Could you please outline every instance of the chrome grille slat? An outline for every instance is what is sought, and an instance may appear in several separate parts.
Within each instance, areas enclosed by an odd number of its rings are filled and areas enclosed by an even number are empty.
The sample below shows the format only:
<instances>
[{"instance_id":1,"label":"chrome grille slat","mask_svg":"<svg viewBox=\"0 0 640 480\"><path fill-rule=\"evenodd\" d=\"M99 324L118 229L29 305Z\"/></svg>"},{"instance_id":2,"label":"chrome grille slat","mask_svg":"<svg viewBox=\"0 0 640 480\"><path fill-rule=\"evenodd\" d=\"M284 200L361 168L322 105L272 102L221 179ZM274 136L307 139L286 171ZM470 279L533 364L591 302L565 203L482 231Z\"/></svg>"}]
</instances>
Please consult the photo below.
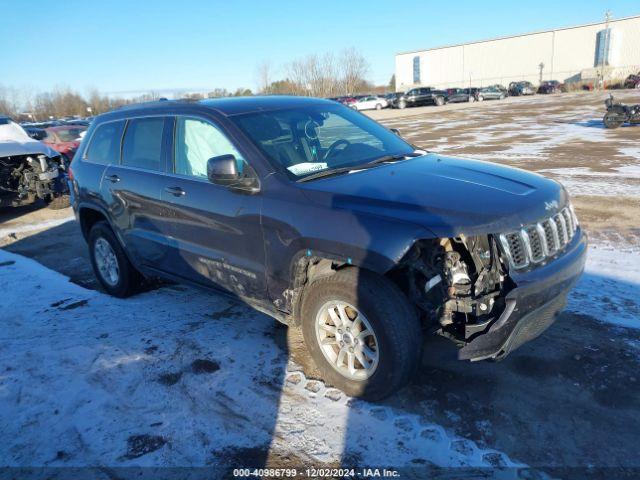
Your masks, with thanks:
<instances>
[{"instance_id":1,"label":"chrome grille slat","mask_svg":"<svg viewBox=\"0 0 640 480\"><path fill-rule=\"evenodd\" d=\"M543 261L546 256L544 252L543 243L542 237L536 225L532 225L522 230L525 232L528 237L529 241L529 251L530 257L532 262L537 263Z\"/></svg>"},{"instance_id":2,"label":"chrome grille slat","mask_svg":"<svg viewBox=\"0 0 640 480\"><path fill-rule=\"evenodd\" d=\"M578 222L574 212L569 205L551 217L544 219L537 223L523 226L520 230L499 235L502 246L506 253L512 268L521 269L527 267L531 264L538 264L543 262L558 253L571 242L578 228Z\"/></svg>"},{"instance_id":3,"label":"chrome grille slat","mask_svg":"<svg viewBox=\"0 0 640 480\"><path fill-rule=\"evenodd\" d=\"M564 221L560 215L557 214L552 217L552 219L556 226L559 240L559 246L560 248L566 244L566 225L564 225Z\"/></svg>"}]
</instances>

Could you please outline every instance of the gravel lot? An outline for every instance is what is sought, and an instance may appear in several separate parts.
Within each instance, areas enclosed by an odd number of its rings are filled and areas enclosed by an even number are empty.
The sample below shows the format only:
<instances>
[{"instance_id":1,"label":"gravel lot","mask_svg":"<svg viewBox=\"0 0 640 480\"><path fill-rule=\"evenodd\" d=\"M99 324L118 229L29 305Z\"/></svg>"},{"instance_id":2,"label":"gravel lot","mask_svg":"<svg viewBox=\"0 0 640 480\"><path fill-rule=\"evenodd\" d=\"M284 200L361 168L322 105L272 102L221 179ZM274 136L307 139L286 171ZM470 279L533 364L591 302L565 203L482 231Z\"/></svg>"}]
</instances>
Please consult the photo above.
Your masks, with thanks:
<instances>
[{"instance_id":1,"label":"gravel lot","mask_svg":"<svg viewBox=\"0 0 640 480\"><path fill-rule=\"evenodd\" d=\"M439 338L427 338L421 373L412 386L380 405L349 401L317 381L296 329L281 328L265 316L220 297L177 286L167 286L139 295L123 306L140 316L140 322L100 318L97 305L116 316L117 306L97 292L83 242L70 210L53 211L37 206L0 212L0 248L30 258L89 290L80 289L36 265L9 258L11 271L0 267L0 281L5 292L21 288L11 280L19 277L36 289L29 293L28 313L48 312L56 300L66 300L33 331L24 329L29 316L18 318L12 309L20 307L17 299L0 316L0 395L0 444L0 463L18 466L66 465L131 466L221 465L244 466L252 460L275 467L295 462L335 465L377 461L414 470L406 475L422 479L426 468L525 464L535 469L527 478L546 474L566 478L636 478L640 473L640 457L637 446L640 418L640 181L640 126L604 130L601 123L605 94L579 93L458 105L370 113L421 147L441 153L500 162L551 176L567 185L593 247L587 270L561 317L541 338L522 347L502 362L469 364L457 361L451 343ZM88 380L85 386L70 382L68 387L87 400L106 397L111 409L97 423L106 433L97 434L82 421L88 411L77 405L64 411L42 392L49 385L64 389L64 383L50 372L59 371ZM96 370L95 364L70 366L68 357L82 344L107 356L119 349L142 360L113 370ZM195 361L215 357L221 372L232 372L216 385L216 372L193 379ZM220 421L231 432L236 424L248 429L251 440L221 442L217 436ZM228 406L245 406L242 393L234 391L233 369L252 378L237 378L238 385L250 385L252 403L244 413ZM257 367L234 361L234 354L257 345ZM44 344L67 323L72 325L59 350ZM56 284L59 293L38 299L39 275L44 291ZM620 92L620 99L640 104L640 92ZM66 434L60 456L46 446ZM211 390L231 394L228 403L211 400ZM28 420L21 415L25 400L37 401ZM244 345L243 317L256 323ZM164 372L167 385L143 390ZM225 327L230 344L220 341L215 324ZM82 319L87 318L91 341L83 339ZM177 319L168 314L178 301L182 317ZM95 441L103 442L119 454L96 448ZM273 421L252 421L261 411ZM58 428L60 423L74 426L72 433Z\"/></svg>"}]
</instances>

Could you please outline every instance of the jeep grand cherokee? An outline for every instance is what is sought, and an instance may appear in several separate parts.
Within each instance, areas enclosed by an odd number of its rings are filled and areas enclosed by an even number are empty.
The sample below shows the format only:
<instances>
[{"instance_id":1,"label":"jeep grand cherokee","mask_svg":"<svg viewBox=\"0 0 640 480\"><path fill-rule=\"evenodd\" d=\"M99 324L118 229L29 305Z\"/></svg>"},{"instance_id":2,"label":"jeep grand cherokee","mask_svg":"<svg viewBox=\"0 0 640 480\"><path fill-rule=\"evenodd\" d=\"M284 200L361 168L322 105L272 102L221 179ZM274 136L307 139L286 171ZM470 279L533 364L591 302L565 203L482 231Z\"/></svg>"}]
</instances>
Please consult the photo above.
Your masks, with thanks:
<instances>
[{"instance_id":1,"label":"jeep grand cherokee","mask_svg":"<svg viewBox=\"0 0 640 480\"><path fill-rule=\"evenodd\" d=\"M308 350L327 382L350 394L376 400L397 391L419 367L424 333L438 333L456 342L460 360L500 359L550 325L582 271L586 255L586 240L564 189L559 183L522 170L424 152L359 112L327 100L276 96L210 100L194 103L167 101L127 107L95 118L72 163L72 203L88 245L95 274L106 292L123 298L136 290L143 277L160 277L229 293L287 324L301 326Z\"/></svg>"}]
</instances>

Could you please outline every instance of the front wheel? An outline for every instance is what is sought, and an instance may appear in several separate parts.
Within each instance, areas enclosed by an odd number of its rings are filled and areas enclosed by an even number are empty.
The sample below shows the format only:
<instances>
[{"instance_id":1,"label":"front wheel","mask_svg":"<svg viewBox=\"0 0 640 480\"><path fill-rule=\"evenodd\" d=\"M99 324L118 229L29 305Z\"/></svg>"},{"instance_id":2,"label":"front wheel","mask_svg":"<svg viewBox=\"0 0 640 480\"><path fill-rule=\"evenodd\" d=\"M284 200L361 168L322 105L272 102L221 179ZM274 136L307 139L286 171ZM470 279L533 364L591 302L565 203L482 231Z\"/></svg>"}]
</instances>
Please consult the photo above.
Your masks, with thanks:
<instances>
[{"instance_id":1,"label":"front wheel","mask_svg":"<svg viewBox=\"0 0 640 480\"><path fill-rule=\"evenodd\" d=\"M337 272L331 276L320 278L306 288L301 305L302 327L305 343L316 365L327 382L351 396L375 400L389 396L407 384L420 362L422 342L421 328L416 311L399 289L387 279L365 270L347 268Z\"/></svg>"},{"instance_id":2,"label":"front wheel","mask_svg":"<svg viewBox=\"0 0 640 480\"><path fill-rule=\"evenodd\" d=\"M88 239L90 258L94 273L104 290L111 295L122 298L127 297L136 292L142 283L142 276L131 264L124 251L107 222L99 221L91 228Z\"/></svg>"},{"instance_id":3,"label":"front wheel","mask_svg":"<svg viewBox=\"0 0 640 480\"><path fill-rule=\"evenodd\" d=\"M469 96L468 98L468 102L471 103L472 103L476 100L475 99L473 96Z\"/></svg>"},{"instance_id":4,"label":"front wheel","mask_svg":"<svg viewBox=\"0 0 640 480\"><path fill-rule=\"evenodd\" d=\"M436 97L435 101L435 105L437 106L441 106L444 105L445 102L443 97Z\"/></svg>"},{"instance_id":5,"label":"front wheel","mask_svg":"<svg viewBox=\"0 0 640 480\"><path fill-rule=\"evenodd\" d=\"M401 109L405 109L407 105L406 104L406 103L402 101L398 103L398 108Z\"/></svg>"},{"instance_id":6,"label":"front wheel","mask_svg":"<svg viewBox=\"0 0 640 480\"><path fill-rule=\"evenodd\" d=\"M614 112L607 112L603 119L604 126L609 129L614 129L620 127L624 123L624 119L618 114Z\"/></svg>"},{"instance_id":7,"label":"front wheel","mask_svg":"<svg viewBox=\"0 0 640 480\"><path fill-rule=\"evenodd\" d=\"M484 99L484 97L482 96L478 96L477 100L478 102L482 102Z\"/></svg>"},{"instance_id":8,"label":"front wheel","mask_svg":"<svg viewBox=\"0 0 640 480\"><path fill-rule=\"evenodd\" d=\"M376 104L375 107L376 110L380 110L382 109L382 105L380 104Z\"/></svg>"}]
</instances>

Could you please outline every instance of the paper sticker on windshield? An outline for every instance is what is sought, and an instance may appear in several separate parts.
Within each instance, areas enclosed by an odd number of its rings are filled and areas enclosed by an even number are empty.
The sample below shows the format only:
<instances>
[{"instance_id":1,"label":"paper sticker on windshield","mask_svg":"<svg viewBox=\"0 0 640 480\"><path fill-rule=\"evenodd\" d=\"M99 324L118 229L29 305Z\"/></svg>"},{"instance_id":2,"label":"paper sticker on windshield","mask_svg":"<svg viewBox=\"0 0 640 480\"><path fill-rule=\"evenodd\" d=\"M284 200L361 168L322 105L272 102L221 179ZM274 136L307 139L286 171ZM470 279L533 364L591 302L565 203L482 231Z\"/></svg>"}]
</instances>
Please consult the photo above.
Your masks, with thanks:
<instances>
[{"instance_id":1,"label":"paper sticker on windshield","mask_svg":"<svg viewBox=\"0 0 640 480\"><path fill-rule=\"evenodd\" d=\"M326 169L328 168L327 163L320 162L316 163L310 162L301 163L287 167L289 171L298 176Z\"/></svg>"}]
</instances>

